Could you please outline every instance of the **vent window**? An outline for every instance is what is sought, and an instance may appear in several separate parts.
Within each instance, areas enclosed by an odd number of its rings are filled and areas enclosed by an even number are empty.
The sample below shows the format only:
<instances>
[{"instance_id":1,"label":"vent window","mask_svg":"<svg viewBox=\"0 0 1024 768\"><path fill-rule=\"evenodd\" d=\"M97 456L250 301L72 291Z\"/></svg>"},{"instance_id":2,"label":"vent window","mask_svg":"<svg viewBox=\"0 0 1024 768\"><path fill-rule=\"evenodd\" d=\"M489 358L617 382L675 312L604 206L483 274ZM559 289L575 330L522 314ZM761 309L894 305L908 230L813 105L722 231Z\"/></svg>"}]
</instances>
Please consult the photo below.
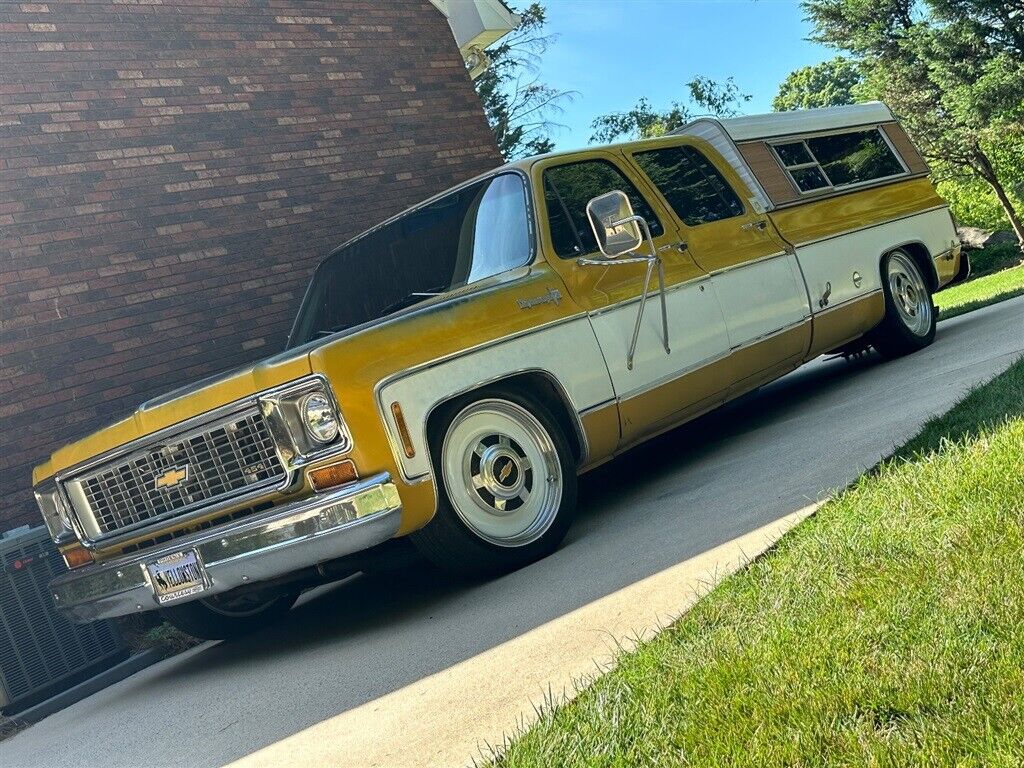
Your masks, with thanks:
<instances>
[{"instance_id":1,"label":"vent window","mask_svg":"<svg viewBox=\"0 0 1024 768\"><path fill-rule=\"evenodd\" d=\"M877 128L873 128L774 144L773 148L778 159L800 191L806 193L857 185L904 175L907 171Z\"/></svg>"}]
</instances>

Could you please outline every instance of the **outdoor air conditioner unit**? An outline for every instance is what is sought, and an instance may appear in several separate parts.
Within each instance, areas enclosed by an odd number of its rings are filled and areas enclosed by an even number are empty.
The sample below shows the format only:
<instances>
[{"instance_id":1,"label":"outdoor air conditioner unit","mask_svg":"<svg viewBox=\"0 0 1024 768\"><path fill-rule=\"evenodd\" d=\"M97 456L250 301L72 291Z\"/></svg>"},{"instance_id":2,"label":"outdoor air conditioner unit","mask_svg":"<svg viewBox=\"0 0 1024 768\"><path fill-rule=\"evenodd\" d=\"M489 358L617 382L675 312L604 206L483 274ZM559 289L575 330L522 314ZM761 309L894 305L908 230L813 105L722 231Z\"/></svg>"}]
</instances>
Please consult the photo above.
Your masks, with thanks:
<instances>
[{"instance_id":1,"label":"outdoor air conditioner unit","mask_svg":"<svg viewBox=\"0 0 1024 768\"><path fill-rule=\"evenodd\" d=\"M56 611L48 585L49 581L67 569L45 527L31 528L24 527L0 537L0 711L9 714L20 711L64 690L126 658L127 650L117 626L111 620L76 625Z\"/></svg>"}]
</instances>

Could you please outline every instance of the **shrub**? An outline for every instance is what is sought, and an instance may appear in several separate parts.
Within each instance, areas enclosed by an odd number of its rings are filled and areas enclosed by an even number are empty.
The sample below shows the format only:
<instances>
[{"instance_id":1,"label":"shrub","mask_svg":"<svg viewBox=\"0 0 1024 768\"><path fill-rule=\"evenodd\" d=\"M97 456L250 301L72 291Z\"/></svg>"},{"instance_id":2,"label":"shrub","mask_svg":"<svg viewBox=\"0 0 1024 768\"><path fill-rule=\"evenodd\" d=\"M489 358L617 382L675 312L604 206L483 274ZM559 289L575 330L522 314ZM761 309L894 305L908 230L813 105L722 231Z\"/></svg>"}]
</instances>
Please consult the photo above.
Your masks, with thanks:
<instances>
[{"instance_id":1,"label":"shrub","mask_svg":"<svg viewBox=\"0 0 1024 768\"><path fill-rule=\"evenodd\" d=\"M971 264L971 271L973 276L979 276L999 271L1020 264L1024 258L1024 254L1017 245L1008 243L1001 243L988 246L980 250L969 252Z\"/></svg>"}]
</instances>

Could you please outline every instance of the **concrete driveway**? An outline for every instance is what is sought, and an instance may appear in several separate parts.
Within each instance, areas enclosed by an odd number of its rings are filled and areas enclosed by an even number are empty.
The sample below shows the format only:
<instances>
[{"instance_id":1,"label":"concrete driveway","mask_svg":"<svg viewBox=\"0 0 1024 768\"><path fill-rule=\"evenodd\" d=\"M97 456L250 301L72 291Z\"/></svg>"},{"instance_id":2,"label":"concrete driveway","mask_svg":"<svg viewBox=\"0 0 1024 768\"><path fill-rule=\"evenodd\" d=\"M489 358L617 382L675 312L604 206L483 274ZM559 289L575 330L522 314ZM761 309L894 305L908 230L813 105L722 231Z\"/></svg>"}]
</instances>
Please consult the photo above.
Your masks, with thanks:
<instances>
[{"instance_id":1,"label":"concrete driveway","mask_svg":"<svg viewBox=\"0 0 1024 768\"><path fill-rule=\"evenodd\" d=\"M756 553L821 498L844 485L915 432L924 420L947 409L969 388L992 377L1024 352L1024 297L942 323L934 346L908 358L884 364L873 354L854 361L819 361L762 390L757 396L670 433L593 472L582 480L579 518L562 549L552 557L504 578L478 585L455 584L423 568L358 578L311 593L281 624L241 641L205 645L148 669L40 723L0 745L2 766L216 766L239 760L247 764L436 765L465 763L516 726L550 690L558 696L572 679L609 659L613 645L679 613L721 572L739 565L741 553Z\"/></svg>"}]
</instances>

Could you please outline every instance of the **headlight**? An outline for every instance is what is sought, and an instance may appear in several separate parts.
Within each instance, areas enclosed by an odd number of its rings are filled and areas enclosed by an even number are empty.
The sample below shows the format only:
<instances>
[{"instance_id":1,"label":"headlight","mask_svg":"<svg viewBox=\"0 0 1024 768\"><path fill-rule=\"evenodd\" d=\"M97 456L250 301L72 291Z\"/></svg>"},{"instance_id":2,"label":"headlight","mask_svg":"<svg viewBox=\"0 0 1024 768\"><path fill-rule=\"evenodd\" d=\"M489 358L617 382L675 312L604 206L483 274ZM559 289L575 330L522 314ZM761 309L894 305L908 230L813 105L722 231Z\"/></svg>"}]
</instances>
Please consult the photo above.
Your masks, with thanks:
<instances>
[{"instance_id":1,"label":"headlight","mask_svg":"<svg viewBox=\"0 0 1024 768\"><path fill-rule=\"evenodd\" d=\"M261 409L266 417L279 451L288 466L293 467L327 454L343 453L351 448L351 440L343 418L325 381L320 377L311 377L264 394L260 398Z\"/></svg>"},{"instance_id":2,"label":"headlight","mask_svg":"<svg viewBox=\"0 0 1024 768\"><path fill-rule=\"evenodd\" d=\"M52 485L39 490L33 491L44 522L54 542L59 544L67 542L73 539L74 535L62 501L57 491L56 486Z\"/></svg>"},{"instance_id":3,"label":"headlight","mask_svg":"<svg viewBox=\"0 0 1024 768\"><path fill-rule=\"evenodd\" d=\"M340 429L332 404L324 393L314 392L304 396L300 403L300 412L306 431L313 439L322 444L330 443L338 437Z\"/></svg>"}]
</instances>

